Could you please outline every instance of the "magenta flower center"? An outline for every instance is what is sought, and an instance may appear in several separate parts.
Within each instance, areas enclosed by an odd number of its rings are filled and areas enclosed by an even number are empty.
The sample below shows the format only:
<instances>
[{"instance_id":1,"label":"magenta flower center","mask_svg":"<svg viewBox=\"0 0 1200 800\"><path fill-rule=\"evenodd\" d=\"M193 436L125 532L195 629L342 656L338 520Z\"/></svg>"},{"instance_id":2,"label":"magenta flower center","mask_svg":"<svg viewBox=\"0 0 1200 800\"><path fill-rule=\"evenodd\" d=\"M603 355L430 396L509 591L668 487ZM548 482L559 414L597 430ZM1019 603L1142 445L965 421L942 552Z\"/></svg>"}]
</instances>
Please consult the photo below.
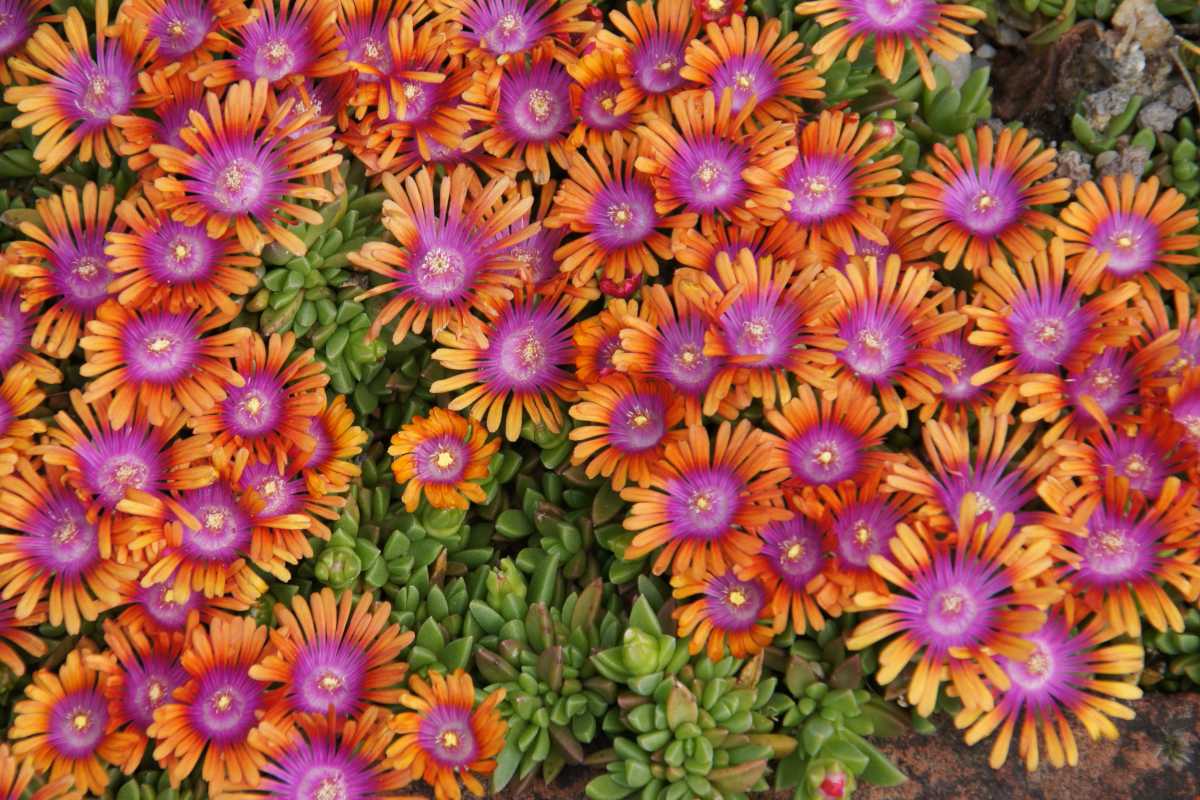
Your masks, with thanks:
<instances>
[{"instance_id":1,"label":"magenta flower center","mask_svg":"<svg viewBox=\"0 0 1200 800\"><path fill-rule=\"evenodd\" d=\"M430 709L420 721L417 736L422 751L443 766L453 768L465 767L477 758L478 746L474 731L471 725L470 710L445 704L439 704Z\"/></svg>"},{"instance_id":2,"label":"magenta flower center","mask_svg":"<svg viewBox=\"0 0 1200 800\"><path fill-rule=\"evenodd\" d=\"M704 393L720 366L716 359L703 353L705 326L699 318L687 318L675 322L665 321L660 325L661 344L655 358L655 372L677 390L689 396L698 396Z\"/></svg>"},{"instance_id":3,"label":"magenta flower center","mask_svg":"<svg viewBox=\"0 0 1200 800\"><path fill-rule=\"evenodd\" d=\"M1160 243L1158 229L1152 222L1140 215L1124 212L1115 212L1101 222L1092 235L1089 244L1098 251L1108 255L1106 270L1123 277L1136 275L1145 272L1155 265Z\"/></svg>"},{"instance_id":4,"label":"magenta flower center","mask_svg":"<svg viewBox=\"0 0 1200 800\"><path fill-rule=\"evenodd\" d=\"M605 251L612 252L640 244L648 238L659 221L654 205L654 197L651 188L637 179L625 180L615 177L614 182L603 188L594 198L586 219L592 229L594 237Z\"/></svg>"},{"instance_id":5,"label":"magenta flower center","mask_svg":"<svg viewBox=\"0 0 1200 800\"><path fill-rule=\"evenodd\" d=\"M585 124L592 129L604 132L624 129L628 126L629 114L616 115L614 111L616 107L616 100L620 90L620 84L614 79L603 79L585 88L581 94L580 105L580 114Z\"/></svg>"},{"instance_id":6,"label":"magenta flower center","mask_svg":"<svg viewBox=\"0 0 1200 800\"><path fill-rule=\"evenodd\" d=\"M500 113L499 125L510 137L518 142L535 144L551 142L562 137L572 122L569 93L570 78L559 64L551 62L541 62L520 73L506 73L501 80L499 109Z\"/></svg>"},{"instance_id":7,"label":"magenta flower center","mask_svg":"<svg viewBox=\"0 0 1200 800\"><path fill-rule=\"evenodd\" d=\"M746 366L761 369L772 369L784 366L792 352L800 325L798 312L794 306L781 300L781 292L771 289L766 289L741 296L720 318L720 329L730 351L735 355L748 358Z\"/></svg>"},{"instance_id":8,"label":"magenta flower center","mask_svg":"<svg viewBox=\"0 0 1200 800\"><path fill-rule=\"evenodd\" d=\"M254 491L263 506L255 513L258 518L262 519L296 513L302 510L306 491L302 479L289 479L279 473L278 469L274 463L252 462L243 471L240 483L242 488Z\"/></svg>"},{"instance_id":9,"label":"magenta flower center","mask_svg":"<svg viewBox=\"0 0 1200 800\"><path fill-rule=\"evenodd\" d=\"M802 432L787 443L788 460L794 474L805 483L811 485L831 485L850 478L858 471L862 458L862 451L858 438L840 423L826 421Z\"/></svg>"},{"instance_id":10,"label":"magenta flower center","mask_svg":"<svg viewBox=\"0 0 1200 800\"><path fill-rule=\"evenodd\" d=\"M848 343L837 355L859 378L874 385L888 384L904 366L913 346L910 323L900 311L885 305L870 304L853 308L839 326L838 335Z\"/></svg>"},{"instance_id":11,"label":"magenta flower center","mask_svg":"<svg viewBox=\"0 0 1200 800\"><path fill-rule=\"evenodd\" d=\"M63 491L46 498L29 522L22 541L25 551L38 566L62 578L77 579L100 561L97 527L87 519L86 509L76 497Z\"/></svg>"},{"instance_id":12,"label":"magenta flower center","mask_svg":"<svg viewBox=\"0 0 1200 800\"><path fill-rule=\"evenodd\" d=\"M167 219L146 239L147 268L152 277L160 284L170 286L195 282L208 278L215 270L220 242L209 237L201 225L194 226Z\"/></svg>"},{"instance_id":13,"label":"magenta flower center","mask_svg":"<svg viewBox=\"0 0 1200 800\"><path fill-rule=\"evenodd\" d=\"M331 705L339 714L352 714L359 710L363 680L366 672L367 657L362 647L323 636L302 646L293 670L291 691L299 710L314 713L325 713Z\"/></svg>"},{"instance_id":14,"label":"magenta flower center","mask_svg":"<svg viewBox=\"0 0 1200 800\"><path fill-rule=\"evenodd\" d=\"M739 632L749 630L757 623L766 601L765 593L759 582L739 580L731 572L721 576L710 579L704 591L706 606L714 627L724 631Z\"/></svg>"},{"instance_id":15,"label":"magenta flower center","mask_svg":"<svg viewBox=\"0 0 1200 800\"><path fill-rule=\"evenodd\" d=\"M199 528L192 528L189 524L181 522L183 534L182 548L186 555L197 560L227 564L233 562L249 545L251 534L251 523L247 515L236 502L229 488L222 484L214 484L208 487L188 491L179 498L179 502L199 523Z\"/></svg>"},{"instance_id":16,"label":"magenta flower center","mask_svg":"<svg viewBox=\"0 0 1200 800\"><path fill-rule=\"evenodd\" d=\"M833 522L833 532L836 542L838 555L845 567L862 570L867 569L870 556L886 552L888 543L895 534L895 529L901 518L889 505L879 500L870 500L850 505L837 514Z\"/></svg>"},{"instance_id":17,"label":"magenta flower center","mask_svg":"<svg viewBox=\"0 0 1200 800\"><path fill-rule=\"evenodd\" d=\"M222 415L231 433L246 438L266 437L276 430L283 417L286 400L285 389L276 376L261 372L256 372L247 377L243 386L230 388L222 407Z\"/></svg>"},{"instance_id":18,"label":"magenta flower center","mask_svg":"<svg viewBox=\"0 0 1200 800\"><path fill-rule=\"evenodd\" d=\"M522 392L539 392L549 384L567 378L563 365L568 359L571 351L568 332L564 331L561 320L550 311L549 307L532 304L512 307L494 323L491 344L484 352L481 369L485 382L496 388Z\"/></svg>"},{"instance_id":19,"label":"magenta flower center","mask_svg":"<svg viewBox=\"0 0 1200 800\"><path fill-rule=\"evenodd\" d=\"M23 0L0 0L0 58L5 58L13 53L21 46L28 42L32 35L32 19L31 6Z\"/></svg>"},{"instance_id":20,"label":"magenta flower center","mask_svg":"<svg viewBox=\"0 0 1200 800\"><path fill-rule=\"evenodd\" d=\"M82 760L90 758L103 739L107 728L109 718L106 700L95 690L86 689L70 692L55 701L50 711L47 729L48 743L54 753L71 760Z\"/></svg>"},{"instance_id":21,"label":"magenta flower center","mask_svg":"<svg viewBox=\"0 0 1200 800\"><path fill-rule=\"evenodd\" d=\"M623 454L634 454L643 453L656 447L662 439L666 429L665 405L660 395L635 392L621 399L612 411L609 434L609 438L613 446Z\"/></svg>"},{"instance_id":22,"label":"magenta flower center","mask_svg":"<svg viewBox=\"0 0 1200 800\"><path fill-rule=\"evenodd\" d=\"M1083 309L1075 292L1067 291L1060 293L1024 292L1013 301L1007 322L1011 334L1020 372L1056 372L1081 343L1092 321L1090 312Z\"/></svg>"},{"instance_id":23,"label":"magenta flower center","mask_svg":"<svg viewBox=\"0 0 1200 800\"><path fill-rule=\"evenodd\" d=\"M208 33L212 30L215 20L206 3L199 0L169 0L149 23L149 35L158 41L158 54L172 61L178 60L193 52L202 45Z\"/></svg>"},{"instance_id":24,"label":"magenta flower center","mask_svg":"<svg viewBox=\"0 0 1200 800\"><path fill-rule=\"evenodd\" d=\"M79 130L92 131L104 128L114 116L128 112L131 107L136 86L133 66L122 50L119 42L109 39L103 49L97 52L97 60L93 61L87 57L76 57L68 67L63 75L55 77L54 82L70 98L81 125Z\"/></svg>"},{"instance_id":25,"label":"magenta flower center","mask_svg":"<svg viewBox=\"0 0 1200 800\"><path fill-rule=\"evenodd\" d=\"M984 239L989 239L1001 234L1018 220L1027 208L1020 187L1013 175L1006 169L980 166L965 169L950 183L942 199L945 212L950 219L970 233Z\"/></svg>"},{"instance_id":26,"label":"magenta flower center","mask_svg":"<svg viewBox=\"0 0 1200 800\"><path fill-rule=\"evenodd\" d=\"M117 430L100 432L91 440L80 444L77 451L88 489L107 509L114 510L130 489L152 492L157 491L165 469L162 456L148 429L129 426Z\"/></svg>"},{"instance_id":27,"label":"magenta flower center","mask_svg":"<svg viewBox=\"0 0 1200 800\"><path fill-rule=\"evenodd\" d=\"M667 94L681 87L685 82L680 73L684 60L686 43L663 33L655 33L644 39L632 54L630 60L634 81L645 93L653 95Z\"/></svg>"},{"instance_id":28,"label":"magenta flower center","mask_svg":"<svg viewBox=\"0 0 1200 800\"><path fill-rule=\"evenodd\" d=\"M155 709L171 701L174 690L186 682L187 674L178 663L160 655L150 654L142 661L123 664L125 675L125 691L121 699L122 707L126 715L143 731L152 723Z\"/></svg>"},{"instance_id":29,"label":"magenta flower center","mask_svg":"<svg viewBox=\"0 0 1200 800\"><path fill-rule=\"evenodd\" d=\"M784 179L785 188L793 192L793 197L788 215L791 220L803 225L817 224L837 218L850 210L853 197L853 162L842 156L801 156L788 170Z\"/></svg>"},{"instance_id":30,"label":"magenta flower center","mask_svg":"<svg viewBox=\"0 0 1200 800\"><path fill-rule=\"evenodd\" d=\"M809 521L796 517L786 522L774 522L767 526L762 533L763 545L761 555L773 565L773 575L781 580L792 591L802 591L807 585L822 569L824 558L820 532Z\"/></svg>"},{"instance_id":31,"label":"magenta flower center","mask_svg":"<svg viewBox=\"0 0 1200 800\"><path fill-rule=\"evenodd\" d=\"M732 100L731 110L735 114L739 113L753 97L760 104L768 100L776 94L779 82L775 75L774 70L757 52L730 57L717 69L712 78L713 90L719 99L726 89L731 90Z\"/></svg>"},{"instance_id":32,"label":"magenta flower center","mask_svg":"<svg viewBox=\"0 0 1200 800\"><path fill-rule=\"evenodd\" d=\"M221 745L231 746L245 742L247 735L256 722L256 712L261 706L262 688L257 682L250 678L246 669L234 667L216 667L200 679L197 697L188 710L191 724L202 739Z\"/></svg>"},{"instance_id":33,"label":"magenta flower center","mask_svg":"<svg viewBox=\"0 0 1200 800\"><path fill-rule=\"evenodd\" d=\"M113 278L108 258L104 253L103 231L80 233L78 242L64 242L52 252L50 261L51 281L56 291L62 296L63 302L72 311L89 316L108 297L108 287Z\"/></svg>"},{"instance_id":34,"label":"magenta flower center","mask_svg":"<svg viewBox=\"0 0 1200 800\"><path fill-rule=\"evenodd\" d=\"M447 434L427 438L414 448L413 456L416 473L419 479L427 483L445 485L452 485L461 481L470 460L470 452L467 446L460 438Z\"/></svg>"},{"instance_id":35,"label":"magenta flower center","mask_svg":"<svg viewBox=\"0 0 1200 800\"><path fill-rule=\"evenodd\" d=\"M1078 579L1085 585L1114 586L1144 578L1153 571L1160 534L1152 522L1125 517L1101 505L1088 521L1088 534L1087 538L1071 537L1071 547L1084 557L1078 568Z\"/></svg>"},{"instance_id":36,"label":"magenta flower center","mask_svg":"<svg viewBox=\"0 0 1200 800\"><path fill-rule=\"evenodd\" d=\"M720 538L729 531L741 509L741 496L745 488L744 481L724 466L700 467L669 479L665 487L667 495L667 518L672 521L679 537L687 539L712 540Z\"/></svg>"},{"instance_id":37,"label":"magenta flower center","mask_svg":"<svg viewBox=\"0 0 1200 800\"><path fill-rule=\"evenodd\" d=\"M136 600L159 628L171 632L184 630L187 618L190 612L201 604L203 598L197 593L189 593L187 600L178 601L170 583L146 587L138 587Z\"/></svg>"},{"instance_id":38,"label":"magenta flower center","mask_svg":"<svg viewBox=\"0 0 1200 800\"><path fill-rule=\"evenodd\" d=\"M926 34L936 15L936 0L850 0L847 4L851 26L855 33L899 36L919 38Z\"/></svg>"},{"instance_id":39,"label":"magenta flower center","mask_svg":"<svg viewBox=\"0 0 1200 800\"><path fill-rule=\"evenodd\" d=\"M748 194L748 187L742 173L747 163L746 153L734 142L708 135L692 140L685 140L672 165L669 178L672 191L683 200L687 210L701 213L728 212L742 202Z\"/></svg>"},{"instance_id":40,"label":"magenta flower center","mask_svg":"<svg viewBox=\"0 0 1200 800\"><path fill-rule=\"evenodd\" d=\"M0 371L5 371L15 363L26 349L30 341L31 315L20 310L20 295L14 291L0 294Z\"/></svg>"},{"instance_id":41,"label":"magenta flower center","mask_svg":"<svg viewBox=\"0 0 1200 800\"><path fill-rule=\"evenodd\" d=\"M197 327L189 314L175 314L167 312L152 312L130 321L122 335L122 353L125 357L128 374L133 381L160 386L173 384L193 372L196 366L201 341Z\"/></svg>"},{"instance_id":42,"label":"magenta flower center","mask_svg":"<svg viewBox=\"0 0 1200 800\"><path fill-rule=\"evenodd\" d=\"M1128 479L1131 488L1148 496L1154 496L1159 491L1168 471L1164 465L1165 457L1153 440L1141 434L1130 436L1123 433L1117 433L1112 440L1097 445L1097 459L1103 470L1112 470L1118 475Z\"/></svg>"}]
</instances>

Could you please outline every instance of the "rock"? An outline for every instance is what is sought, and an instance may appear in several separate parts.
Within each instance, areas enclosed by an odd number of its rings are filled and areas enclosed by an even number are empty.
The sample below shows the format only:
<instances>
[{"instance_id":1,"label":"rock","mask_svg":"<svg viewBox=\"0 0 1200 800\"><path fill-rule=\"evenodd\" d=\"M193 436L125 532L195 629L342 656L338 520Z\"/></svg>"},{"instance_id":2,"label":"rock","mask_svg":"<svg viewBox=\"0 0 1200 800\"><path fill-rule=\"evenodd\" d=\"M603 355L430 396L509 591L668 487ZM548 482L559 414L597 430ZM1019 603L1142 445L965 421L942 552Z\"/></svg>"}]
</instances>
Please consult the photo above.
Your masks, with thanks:
<instances>
[{"instance_id":1,"label":"rock","mask_svg":"<svg viewBox=\"0 0 1200 800\"><path fill-rule=\"evenodd\" d=\"M1157 132L1166 132L1172 129L1181 111L1172 107L1168 102L1156 101L1142 108L1138 115L1138 122L1141 127L1148 128Z\"/></svg>"},{"instance_id":2,"label":"rock","mask_svg":"<svg viewBox=\"0 0 1200 800\"><path fill-rule=\"evenodd\" d=\"M1124 32L1123 42L1134 40L1147 51L1158 51L1171 42L1174 32L1172 25L1159 11L1154 0L1123 0L1112 16L1111 23L1118 31Z\"/></svg>"},{"instance_id":3,"label":"rock","mask_svg":"<svg viewBox=\"0 0 1200 800\"><path fill-rule=\"evenodd\" d=\"M1119 140L1118 150L1101 153L1094 162L1094 166L1098 175L1103 176L1107 175L1118 176L1124 173L1130 173L1136 176L1143 175L1151 153L1140 147L1131 147Z\"/></svg>"},{"instance_id":4,"label":"rock","mask_svg":"<svg viewBox=\"0 0 1200 800\"><path fill-rule=\"evenodd\" d=\"M1194 99L1190 91L1182 84L1178 84L1171 89L1167 96L1167 103L1174 109L1182 113L1190 109L1194 103Z\"/></svg>"},{"instance_id":5,"label":"rock","mask_svg":"<svg viewBox=\"0 0 1200 800\"><path fill-rule=\"evenodd\" d=\"M1085 152L1078 150L1060 150L1057 156L1057 168L1054 177L1067 177L1071 182L1070 188L1072 192L1081 184L1092 178L1092 166L1088 156Z\"/></svg>"}]
</instances>

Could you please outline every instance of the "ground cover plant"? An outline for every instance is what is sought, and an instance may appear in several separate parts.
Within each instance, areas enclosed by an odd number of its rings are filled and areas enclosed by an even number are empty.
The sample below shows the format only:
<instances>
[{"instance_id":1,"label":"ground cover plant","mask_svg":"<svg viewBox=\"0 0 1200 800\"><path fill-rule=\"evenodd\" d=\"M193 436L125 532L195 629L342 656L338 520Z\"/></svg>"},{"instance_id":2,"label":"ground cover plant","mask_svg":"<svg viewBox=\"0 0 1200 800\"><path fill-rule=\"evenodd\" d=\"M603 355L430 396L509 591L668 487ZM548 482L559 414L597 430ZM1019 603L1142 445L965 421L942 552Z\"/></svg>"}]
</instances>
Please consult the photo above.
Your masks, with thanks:
<instances>
[{"instance_id":1,"label":"ground cover plant","mask_svg":"<svg viewBox=\"0 0 1200 800\"><path fill-rule=\"evenodd\" d=\"M1029 770L1075 767L1080 737L1117 738L1142 694L1193 691L1200 682L1200 344L1193 270L1200 261L1196 119L1200 10L1192 0L804 0L657 0L592 4L581 0L0 0L0 722L0 795L6 798L230 799L515 796L583 769L590 800L780 797L826 800L906 780L878 747L879 738L940 728Z\"/></svg>"}]
</instances>

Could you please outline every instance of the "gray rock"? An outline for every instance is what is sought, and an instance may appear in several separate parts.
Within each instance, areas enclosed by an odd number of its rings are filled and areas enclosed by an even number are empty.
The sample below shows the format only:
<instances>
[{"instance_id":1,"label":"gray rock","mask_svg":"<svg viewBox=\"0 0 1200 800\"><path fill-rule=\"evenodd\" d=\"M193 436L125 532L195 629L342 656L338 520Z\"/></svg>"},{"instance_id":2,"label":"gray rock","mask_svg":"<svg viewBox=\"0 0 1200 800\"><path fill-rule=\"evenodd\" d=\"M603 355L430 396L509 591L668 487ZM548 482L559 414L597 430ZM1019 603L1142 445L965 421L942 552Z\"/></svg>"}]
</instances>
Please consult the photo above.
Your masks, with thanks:
<instances>
[{"instance_id":1,"label":"gray rock","mask_svg":"<svg viewBox=\"0 0 1200 800\"><path fill-rule=\"evenodd\" d=\"M1138 122L1141 127L1148 128L1157 132L1164 132L1172 129L1181 111L1172 107L1168 102L1156 101L1142 108L1138 115Z\"/></svg>"}]
</instances>

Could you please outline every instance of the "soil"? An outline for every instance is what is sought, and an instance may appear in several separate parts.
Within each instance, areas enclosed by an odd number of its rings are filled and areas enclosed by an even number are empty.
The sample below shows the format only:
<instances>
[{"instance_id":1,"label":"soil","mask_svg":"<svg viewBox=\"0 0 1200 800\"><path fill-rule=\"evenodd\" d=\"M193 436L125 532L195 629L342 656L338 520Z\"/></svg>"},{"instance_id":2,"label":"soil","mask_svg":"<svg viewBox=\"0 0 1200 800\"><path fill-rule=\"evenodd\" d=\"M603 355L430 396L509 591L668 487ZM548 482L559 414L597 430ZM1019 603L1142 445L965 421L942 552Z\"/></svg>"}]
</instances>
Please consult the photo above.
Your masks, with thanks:
<instances>
[{"instance_id":1,"label":"soil","mask_svg":"<svg viewBox=\"0 0 1200 800\"><path fill-rule=\"evenodd\" d=\"M968 748L947 720L934 736L914 734L874 741L910 779L905 785L885 789L862 786L853 795L854 800L1102 800L1200 800L1200 694L1194 694L1154 695L1132 704L1137 715L1133 721L1117 723L1122 737L1115 741L1092 742L1077 725L1074 730L1079 749L1079 762L1075 768L1053 769L1047 763L1031 775L1016 758L1015 740L1008 762L997 771L987 765L992 739ZM536 784L502 793L501 800L582 800L585 784L595 773L583 767L566 768L552 787ZM791 793L763 793L757 800L790 800Z\"/></svg>"}]
</instances>

